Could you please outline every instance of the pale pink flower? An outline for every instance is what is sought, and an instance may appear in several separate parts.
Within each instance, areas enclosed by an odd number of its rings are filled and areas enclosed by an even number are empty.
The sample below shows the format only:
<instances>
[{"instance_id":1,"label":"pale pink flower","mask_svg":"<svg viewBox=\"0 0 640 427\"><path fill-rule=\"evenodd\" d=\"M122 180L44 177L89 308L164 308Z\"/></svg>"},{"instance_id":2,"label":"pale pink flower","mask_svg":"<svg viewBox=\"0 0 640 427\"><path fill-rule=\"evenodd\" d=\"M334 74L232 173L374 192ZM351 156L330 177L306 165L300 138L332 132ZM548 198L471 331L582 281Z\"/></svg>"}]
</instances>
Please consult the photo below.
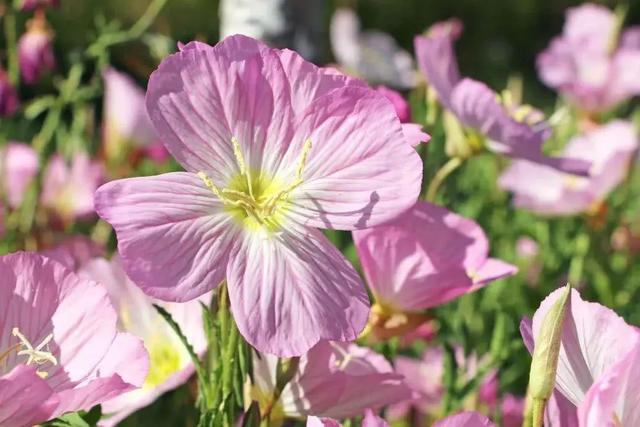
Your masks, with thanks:
<instances>
[{"instance_id":1,"label":"pale pink flower","mask_svg":"<svg viewBox=\"0 0 640 427\"><path fill-rule=\"evenodd\" d=\"M637 27L623 32L620 36L616 15L604 6L588 3L567 10L563 34L553 39L549 47L538 56L537 63L539 74L544 83L557 90L580 109L592 112L599 112L609 109L633 96L640 94L640 83L637 78L640 73L640 44L636 43L638 31Z\"/></svg>"},{"instance_id":2,"label":"pale pink flower","mask_svg":"<svg viewBox=\"0 0 640 427\"><path fill-rule=\"evenodd\" d=\"M397 42L388 34L383 32L374 30L362 31L358 16L353 10L346 8L339 8L334 13L331 19L330 30L331 47L336 60L346 72L351 73L366 80L372 84L381 84L402 89L414 87L417 80L414 62L410 54L398 46Z\"/></svg>"},{"instance_id":3,"label":"pale pink flower","mask_svg":"<svg viewBox=\"0 0 640 427\"><path fill-rule=\"evenodd\" d=\"M368 348L346 343L322 341L301 357L298 371L291 381L286 385L279 399L273 406L272 415L284 417L302 417L311 415L338 419L360 415L366 408L378 408L410 398L410 391L404 383L402 375L395 373L389 362L381 355ZM254 383L250 392L251 398L259 402L262 408L269 401L275 389L277 357L270 355L254 356Z\"/></svg>"},{"instance_id":4,"label":"pale pink flower","mask_svg":"<svg viewBox=\"0 0 640 427\"><path fill-rule=\"evenodd\" d=\"M596 204L604 200L611 191L625 179L640 141L632 123L620 120L614 120L608 124L573 138L565 148L564 152L567 156L591 162L590 177L579 177L563 173L551 168L521 160L515 161L500 177L499 184L502 188L515 193L514 204L540 214L553 215L572 215L587 211Z\"/></svg>"},{"instance_id":5,"label":"pale pink flower","mask_svg":"<svg viewBox=\"0 0 640 427\"><path fill-rule=\"evenodd\" d=\"M415 36L414 44L420 70L426 75L429 84L433 89L444 108L451 112L464 127L487 138L487 148L495 152L511 157L549 166L570 173L585 175L589 164L581 160L566 158L544 156L541 151L544 140L549 136L549 127L544 123L528 123L528 115L514 114L513 106L501 104L498 94L483 83L469 78L462 78L459 71L453 45L461 32L461 25L458 20L436 23L425 36Z\"/></svg>"},{"instance_id":6,"label":"pale pink flower","mask_svg":"<svg viewBox=\"0 0 640 427\"><path fill-rule=\"evenodd\" d=\"M130 334L117 332L116 326L117 316L103 287L94 282L80 278L57 262L33 253L15 253L0 258L0 276L4 278L0 290L0 353L0 426L28 427L73 411L87 410L96 405L142 385L148 370L148 356L140 340Z\"/></svg>"},{"instance_id":7,"label":"pale pink flower","mask_svg":"<svg viewBox=\"0 0 640 427\"><path fill-rule=\"evenodd\" d=\"M507 392L503 398L501 403L502 425L504 427L521 427L524 419L525 403L526 398L515 396Z\"/></svg>"},{"instance_id":8,"label":"pale pink flower","mask_svg":"<svg viewBox=\"0 0 640 427\"><path fill-rule=\"evenodd\" d=\"M474 291L493 281L513 274L517 271L516 267L489 256L489 242L482 228L472 220L465 218L436 205L419 201L412 209L394 220L377 227L353 232L354 241L361 262L364 275L378 305L390 312L414 312L437 306Z\"/></svg>"},{"instance_id":9,"label":"pale pink flower","mask_svg":"<svg viewBox=\"0 0 640 427\"><path fill-rule=\"evenodd\" d=\"M599 304L586 302L581 299L578 291L572 290L569 306L564 324L556 380L556 389L574 405L578 407L579 426L586 427L608 425L615 422L617 426L628 427L636 426L640 421L640 407L638 400L640 395L638 369L634 369L640 361L640 334L636 328L627 324L613 311ZM538 335L543 318L560 295L563 290L556 290L543 301L533 318L531 335L526 330L526 322L523 326L525 342L531 337L535 340Z\"/></svg>"},{"instance_id":10,"label":"pale pink flower","mask_svg":"<svg viewBox=\"0 0 640 427\"><path fill-rule=\"evenodd\" d=\"M135 82L132 78L122 73L110 68L103 73L103 78L105 90L104 111L103 148L108 159L120 160L129 148L138 148L155 161L162 162L167 159L169 155L164 146L157 137L147 112L145 104L145 93Z\"/></svg>"},{"instance_id":11,"label":"pale pink flower","mask_svg":"<svg viewBox=\"0 0 640 427\"><path fill-rule=\"evenodd\" d=\"M487 417L477 412L470 411L468 412L463 412L456 415L450 416L435 423L432 427L496 427L494 423L490 421Z\"/></svg>"},{"instance_id":12,"label":"pale pink flower","mask_svg":"<svg viewBox=\"0 0 640 427\"><path fill-rule=\"evenodd\" d=\"M170 152L188 172L114 181L100 188L96 194L97 213L115 227L123 266L129 277L149 295L166 300L187 301L214 289L226 276L233 315L244 338L260 351L285 356L302 355L321 339L354 340L367 322L369 299L356 271L316 227L349 230L374 226L394 218L414 204L420 191L422 168L419 156L406 141L394 109L386 99L357 80L312 65L292 51L271 49L246 36L231 36L214 47L193 42L165 60L152 75L146 100L151 119Z\"/></svg>"},{"instance_id":13,"label":"pale pink flower","mask_svg":"<svg viewBox=\"0 0 640 427\"><path fill-rule=\"evenodd\" d=\"M102 410L107 416L99 425L104 426L114 426L136 410L150 404L164 393L185 383L194 373L195 368L186 350L176 334L154 308L153 303L164 307L178 324L197 354L203 355L207 347L207 342L203 327L201 302L208 306L211 299L211 293L187 303L167 303L155 300L147 296L127 277L120 264L119 260L116 256L111 262L103 258L95 258L84 263L79 270L79 275L98 282L104 285L118 314L118 325L120 330L128 332L142 339L150 357L149 373L142 387L102 403Z\"/></svg>"},{"instance_id":14,"label":"pale pink flower","mask_svg":"<svg viewBox=\"0 0 640 427\"><path fill-rule=\"evenodd\" d=\"M80 268L91 259L101 257L105 255L105 248L83 235L75 235L65 239L54 246L39 252L43 255L60 263L67 268L77 273Z\"/></svg>"},{"instance_id":15,"label":"pale pink flower","mask_svg":"<svg viewBox=\"0 0 640 427\"><path fill-rule=\"evenodd\" d=\"M9 142L8 144L0 148L0 192L5 197L8 207L15 209L21 205L25 194L29 186L38 173L39 165L38 154L28 145L23 143L13 142Z\"/></svg>"},{"instance_id":16,"label":"pale pink flower","mask_svg":"<svg viewBox=\"0 0 640 427\"><path fill-rule=\"evenodd\" d=\"M57 154L51 157L44 172L42 193L40 200L41 204L58 218L64 221L86 218L94 213L94 192L104 181L104 167L100 162L91 160L86 153L77 153L69 166L63 157Z\"/></svg>"}]
</instances>

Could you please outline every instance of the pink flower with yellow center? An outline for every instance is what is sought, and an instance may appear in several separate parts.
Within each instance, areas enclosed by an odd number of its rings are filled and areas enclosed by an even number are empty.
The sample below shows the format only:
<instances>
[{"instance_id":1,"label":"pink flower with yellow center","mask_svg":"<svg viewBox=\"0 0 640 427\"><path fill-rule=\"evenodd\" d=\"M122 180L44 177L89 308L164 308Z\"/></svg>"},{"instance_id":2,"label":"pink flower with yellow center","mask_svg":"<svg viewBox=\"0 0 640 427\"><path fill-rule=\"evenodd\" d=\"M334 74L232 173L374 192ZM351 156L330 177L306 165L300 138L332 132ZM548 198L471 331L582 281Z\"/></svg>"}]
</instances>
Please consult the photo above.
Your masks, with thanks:
<instances>
[{"instance_id":1,"label":"pink flower with yellow center","mask_svg":"<svg viewBox=\"0 0 640 427\"><path fill-rule=\"evenodd\" d=\"M301 355L321 339L354 340L367 322L369 299L356 271L317 228L349 230L374 226L394 218L414 204L420 191L422 166L419 156L407 142L392 103L360 81L312 65L290 50L274 50L246 36L231 36L214 47L192 42L165 60L150 78L146 107L159 135L185 172L115 181L101 187L96 194L97 213L115 228L123 266L129 277L148 294L162 300L186 301L210 291L226 278L233 315L244 338L260 351L285 356Z\"/></svg>"}]
</instances>

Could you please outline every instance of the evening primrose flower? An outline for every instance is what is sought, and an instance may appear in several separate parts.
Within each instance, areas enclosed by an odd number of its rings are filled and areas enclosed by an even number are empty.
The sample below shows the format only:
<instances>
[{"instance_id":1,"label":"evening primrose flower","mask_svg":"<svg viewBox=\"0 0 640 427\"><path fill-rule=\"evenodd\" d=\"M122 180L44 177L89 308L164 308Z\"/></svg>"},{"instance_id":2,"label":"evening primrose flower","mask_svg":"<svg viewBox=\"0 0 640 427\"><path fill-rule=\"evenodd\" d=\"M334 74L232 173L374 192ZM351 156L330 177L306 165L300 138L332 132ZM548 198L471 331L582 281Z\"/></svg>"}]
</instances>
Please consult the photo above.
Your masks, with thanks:
<instances>
[{"instance_id":1,"label":"evening primrose flower","mask_svg":"<svg viewBox=\"0 0 640 427\"><path fill-rule=\"evenodd\" d=\"M213 289L226 277L233 316L243 337L259 351L284 356L302 355L321 339L354 340L366 323L370 301L356 271L316 227L349 230L371 227L394 218L414 204L420 191L422 167L418 154L407 143L392 103L359 81L312 65L290 50L274 50L246 36L232 36L213 47L200 43L190 43L164 61L151 77L146 102L152 121L171 154L188 171L114 181L96 191L96 207L99 215L115 228L123 266L129 277L149 295L163 300L188 301Z\"/></svg>"},{"instance_id":2,"label":"evening primrose flower","mask_svg":"<svg viewBox=\"0 0 640 427\"><path fill-rule=\"evenodd\" d=\"M166 160L169 155L157 136L148 115L145 104L145 93L135 82L132 78L114 69L109 68L103 74L103 78L105 90L104 109L103 149L107 159L116 163L121 163L130 149L136 148L155 161L160 163Z\"/></svg>"},{"instance_id":3,"label":"evening primrose flower","mask_svg":"<svg viewBox=\"0 0 640 427\"><path fill-rule=\"evenodd\" d=\"M578 108L591 112L605 111L626 100L640 93L640 83L637 77L640 73L640 45L637 41L640 27L633 27L620 33L618 18L615 14L604 6L587 3L567 10L565 22L562 35L554 38L548 48L537 57L537 66L541 79L547 85L557 90Z\"/></svg>"},{"instance_id":4,"label":"evening primrose flower","mask_svg":"<svg viewBox=\"0 0 640 427\"><path fill-rule=\"evenodd\" d=\"M18 56L21 76L23 81L28 84L32 84L38 81L41 77L55 68L56 63L52 43L52 32L49 28L44 14L37 14L34 18L28 21L27 25L28 29L20 38L18 42Z\"/></svg>"},{"instance_id":5,"label":"evening primrose flower","mask_svg":"<svg viewBox=\"0 0 640 427\"><path fill-rule=\"evenodd\" d=\"M6 200L8 207L15 209L20 206L24 198L26 191L38 173L39 165L38 155L29 145L17 142L11 142L0 148L0 193Z\"/></svg>"},{"instance_id":6,"label":"evening primrose flower","mask_svg":"<svg viewBox=\"0 0 640 427\"><path fill-rule=\"evenodd\" d=\"M73 411L87 410L95 405L142 385L148 371L148 356L140 340L131 334L116 332L116 314L103 287L92 281L83 279L56 262L35 253L16 253L0 257L0 276L2 280L0 287L0 318L0 426L28 427Z\"/></svg>"},{"instance_id":7,"label":"evening primrose flower","mask_svg":"<svg viewBox=\"0 0 640 427\"><path fill-rule=\"evenodd\" d=\"M572 215L593 210L626 178L631 163L640 141L632 123L620 120L614 120L608 124L573 138L563 150L566 156L591 162L590 177L579 177L560 172L551 168L523 160L514 161L499 178L499 186L514 193L514 204L540 214L551 215Z\"/></svg>"},{"instance_id":8,"label":"evening primrose flower","mask_svg":"<svg viewBox=\"0 0 640 427\"><path fill-rule=\"evenodd\" d=\"M197 354L203 354L208 346L203 327L201 302L208 305L211 298L210 294L188 303L166 303L151 299L133 284L122 269L119 258L115 257L111 261L101 258L92 259L83 264L79 271L79 276L89 278L104 285L118 314L118 325L120 330L129 332L142 339L150 357L150 366L149 373L142 387L119 396L102 404L102 408L107 417L101 422L100 426L114 426L136 410L151 403L164 393L185 383L194 372L194 366L184 346L175 333L152 305L157 304L164 307L178 324Z\"/></svg>"},{"instance_id":9,"label":"evening primrose flower","mask_svg":"<svg viewBox=\"0 0 640 427\"><path fill-rule=\"evenodd\" d=\"M513 274L517 271L516 267L494 258L489 258L489 242L481 227L473 221L465 218L436 205L419 201L414 207L403 215L378 227L353 231L353 236L366 281L375 299L371 320L374 333L383 338L387 335L402 334L416 327L422 319L421 312L426 309L438 306L480 288L493 281Z\"/></svg>"},{"instance_id":10,"label":"evening primrose flower","mask_svg":"<svg viewBox=\"0 0 640 427\"><path fill-rule=\"evenodd\" d=\"M274 402L272 398L276 383L276 370L278 358L271 355L257 355L253 357L254 383L248 392L250 398L259 402L262 411L269 407L272 421L277 422L285 418L297 418L309 416L326 417L338 419L361 415L366 408L377 409L387 405L408 399L411 395L409 389L404 383L402 375L395 373L389 362L381 355L366 347L360 347L354 344L325 341L321 341L300 359L298 371L284 388L278 400Z\"/></svg>"},{"instance_id":11,"label":"evening primrose flower","mask_svg":"<svg viewBox=\"0 0 640 427\"><path fill-rule=\"evenodd\" d=\"M91 160L86 153L76 153L70 167L62 156L56 154L51 157L44 172L43 185L40 201L43 207L64 222L85 218L94 214L94 192L105 179L104 167L100 162Z\"/></svg>"},{"instance_id":12,"label":"evening primrose flower","mask_svg":"<svg viewBox=\"0 0 640 427\"><path fill-rule=\"evenodd\" d=\"M425 35L415 36L414 43L419 68L425 75L431 88L435 91L439 101L446 110L445 116L454 119L466 129L467 144L471 147L472 152L480 151L484 146L483 138L487 138L486 147L492 151L512 158L525 159L531 162L543 164L568 173L583 175L587 173L589 164L581 160L557 157L547 157L542 154L542 144L549 135L549 127L543 122L539 122L537 114L532 114L532 107L522 106L516 108L509 103L503 102L497 93L483 83L469 78L462 78L458 69L453 44L462 32L461 22L455 20L435 24Z\"/></svg>"},{"instance_id":13,"label":"evening primrose flower","mask_svg":"<svg viewBox=\"0 0 640 427\"><path fill-rule=\"evenodd\" d=\"M640 362L640 334L636 328L628 324L613 311L599 304L586 302L581 299L579 293L574 289L571 294L571 304L566 314L556 377L555 387L570 403L578 408L578 420L581 427L599 426L612 424L623 427L637 426L640 421L640 407L637 403L637 398L640 394L640 380L637 367ZM521 326L525 342L531 348L535 345L543 318L564 291L560 289L553 292L543 301L534 316L530 332L525 321ZM534 341L531 347L531 337Z\"/></svg>"}]
</instances>

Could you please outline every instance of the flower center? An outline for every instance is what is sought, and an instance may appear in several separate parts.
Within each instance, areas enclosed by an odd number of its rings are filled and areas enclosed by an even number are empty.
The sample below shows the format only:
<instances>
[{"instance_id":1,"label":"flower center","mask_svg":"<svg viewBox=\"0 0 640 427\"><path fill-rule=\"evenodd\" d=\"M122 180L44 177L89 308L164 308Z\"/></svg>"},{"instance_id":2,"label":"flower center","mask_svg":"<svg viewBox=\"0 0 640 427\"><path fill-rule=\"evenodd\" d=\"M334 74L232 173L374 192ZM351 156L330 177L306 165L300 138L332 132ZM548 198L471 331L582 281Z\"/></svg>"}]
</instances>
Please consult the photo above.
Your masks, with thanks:
<instances>
[{"instance_id":1,"label":"flower center","mask_svg":"<svg viewBox=\"0 0 640 427\"><path fill-rule=\"evenodd\" d=\"M212 192L225 206L230 213L248 227L260 229L265 228L273 232L280 228L283 214L288 199L292 191L303 183L302 173L312 144L310 138L305 141L297 166L294 180L286 185L274 177L270 177L259 171L251 171L246 165L239 143L236 138L232 138L233 149L235 158L240 171L239 175L232 178L226 188L220 189L205 172L201 171L196 174Z\"/></svg>"},{"instance_id":2,"label":"flower center","mask_svg":"<svg viewBox=\"0 0 640 427\"><path fill-rule=\"evenodd\" d=\"M180 370L181 366L181 356L172 343L162 337L157 337L149 341L147 347L148 347L150 359L150 370L144 384L144 388L154 388L162 384L172 375Z\"/></svg>"},{"instance_id":3,"label":"flower center","mask_svg":"<svg viewBox=\"0 0 640 427\"><path fill-rule=\"evenodd\" d=\"M32 365L41 366L49 363L55 367L58 363L56 357L48 350L48 345L53 338L53 334L50 334L42 340L40 344L34 347L26 337L20 332L19 328L15 327L12 330L12 335L20 340L20 342L15 344L0 354L0 367L4 368L6 361L11 354L15 352L17 356L26 356L27 358L26 362L24 362L27 366ZM48 377L49 373L45 371L37 370L35 371L40 377L44 379Z\"/></svg>"}]
</instances>

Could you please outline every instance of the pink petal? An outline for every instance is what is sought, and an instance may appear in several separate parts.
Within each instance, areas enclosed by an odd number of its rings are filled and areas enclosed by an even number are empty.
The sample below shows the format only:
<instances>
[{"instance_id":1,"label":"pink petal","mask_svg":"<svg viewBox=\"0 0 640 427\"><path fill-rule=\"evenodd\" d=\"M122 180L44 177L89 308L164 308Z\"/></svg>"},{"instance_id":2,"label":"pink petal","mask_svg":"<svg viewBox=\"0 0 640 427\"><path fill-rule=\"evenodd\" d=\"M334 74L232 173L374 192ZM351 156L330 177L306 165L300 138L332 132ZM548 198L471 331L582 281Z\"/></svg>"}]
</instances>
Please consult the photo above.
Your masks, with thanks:
<instances>
[{"instance_id":1,"label":"pink petal","mask_svg":"<svg viewBox=\"0 0 640 427\"><path fill-rule=\"evenodd\" d=\"M330 418L322 418L314 416L308 416L306 424L307 427L341 427L341 424L337 420Z\"/></svg>"},{"instance_id":2,"label":"pink petal","mask_svg":"<svg viewBox=\"0 0 640 427\"><path fill-rule=\"evenodd\" d=\"M2 190L6 194L8 206L14 209L20 207L26 191L36 175L39 167L39 162L37 154L29 145L20 143L10 142L0 150L0 178L2 181Z\"/></svg>"},{"instance_id":3,"label":"pink petal","mask_svg":"<svg viewBox=\"0 0 640 427\"><path fill-rule=\"evenodd\" d=\"M434 34L427 36L416 36L414 39L414 46L419 68L426 76L429 84L435 91L441 104L450 110L452 93L455 87L461 79L455 54L453 43L453 35L447 32L434 32Z\"/></svg>"},{"instance_id":4,"label":"pink petal","mask_svg":"<svg viewBox=\"0 0 640 427\"><path fill-rule=\"evenodd\" d=\"M231 305L239 330L248 342L260 351L287 357L300 355L304 353L321 339L344 341L354 340L364 327L367 320L369 308L368 296L357 273L340 252L317 230L298 228L267 236L247 234L242 244L236 246L231 254L227 275Z\"/></svg>"},{"instance_id":5,"label":"pink petal","mask_svg":"<svg viewBox=\"0 0 640 427\"><path fill-rule=\"evenodd\" d=\"M473 412L463 412L456 415L450 416L435 423L432 427L495 427L495 424L490 421L487 417L477 412Z\"/></svg>"},{"instance_id":6,"label":"pink petal","mask_svg":"<svg viewBox=\"0 0 640 427\"><path fill-rule=\"evenodd\" d=\"M514 271L506 264L498 264L492 261L487 264L488 242L482 229L474 222L437 206L424 202L418 202L409 212L395 220L375 228L354 231L353 236L367 282L379 302L400 310L420 310L442 304L475 289L494 277L501 277ZM476 283L470 278L481 273Z\"/></svg>"},{"instance_id":7,"label":"pink petal","mask_svg":"<svg viewBox=\"0 0 640 427\"><path fill-rule=\"evenodd\" d=\"M576 406L580 405L592 384L617 361L620 356L630 351L634 342L628 338L635 336L635 330L611 310L599 304L586 302L581 299L578 291L572 289L571 305L565 321L557 373L556 388ZM543 301L533 317L533 336L537 337L541 322L547 312L559 295L561 289L553 292Z\"/></svg>"},{"instance_id":8,"label":"pink petal","mask_svg":"<svg viewBox=\"0 0 640 427\"><path fill-rule=\"evenodd\" d=\"M385 420L374 413L371 409L367 409L364 416L361 427L389 427L389 425Z\"/></svg>"},{"instance_id":9,"label":"pink petal","mask_svg":"<svg viewBox=\"0 0 640 427\"><path fill-rule=\"evenodd\" d=\"M488 258L477 271L474 276L474 284L477 286L481 286L490 282L497 280L516 274L518 270L515 266L498 259Z\"/></svg>"},{"instance_id":10,"label":"pink petal","mask_svg":"<svg viewBox=\"0 0 640 427\"><path fill-rule=\"evenodd\" d=\"M416 147L422 142L430 142L431 136L422 130L422 125L415 123L402 123L402 129L403 133L407 141L412 147Z\"/></svg>"},{"instance_id":11,"label":"pink petal","mask_svg":"<svg viewBox=\"0 0 640 427\"><path fill-rule=\"evenodd\" d=\"M579 418L581 427L600 427L606 422L611 425L633 426L640 425L640 373L638 368L640 361L640 335L636 334L628 336L629 341L635 342L634 347L628 352L620 357L620 360L608 369L591 387L578 411ZM613 423L614 416L619 420L621 424Z\"/></svg>"},{"instance_id":12,"label":"pink petal","mask_svg":"<svg viewBox=\"0 0 640 427\"><path fill-rule=\"evenodd\" d=\"M291 193L292 215L298 222L315 227L351 230L374 226L393 218L412 206L419 195L422 172L422 163L419 156L406 141L393 107L382 95L365 88L347 87L332 92L315 100L307 109L296 130L296 136L282 164L288 167L290 176L294 173L304 143L308 138L313 144L303 171L303 184Z\"/></svg>"},{"instance_id":13,"label":"pink petal","mask_svg":"<svg viewBox=\"0 0 640 427\"><path fill-rule=\"evenodd\" d=\"M58 403L58 399L46 382L38 376L34 366L18 365L10 372L0 377L0 425L10 427L29 427L53 418L53 412Z\"/></svg>"},{"instance_id":14,"label":"pink petal","mask_svg":"<svg viewBox=\"0 0 640 427\"><path fill-rule=\"evenodd\" d=\"M96 193L96 205L99 215L115 228L118 239L118 246L124 268L130 278L148 294L164 300L187 301L212 290L224 279L229 253L237 238L236 226L231 216L223 212L221 203L196 175L188 173L170 173L153 177L135 178L115 181L102 186Z\"/></svg>"}]
</instances>

